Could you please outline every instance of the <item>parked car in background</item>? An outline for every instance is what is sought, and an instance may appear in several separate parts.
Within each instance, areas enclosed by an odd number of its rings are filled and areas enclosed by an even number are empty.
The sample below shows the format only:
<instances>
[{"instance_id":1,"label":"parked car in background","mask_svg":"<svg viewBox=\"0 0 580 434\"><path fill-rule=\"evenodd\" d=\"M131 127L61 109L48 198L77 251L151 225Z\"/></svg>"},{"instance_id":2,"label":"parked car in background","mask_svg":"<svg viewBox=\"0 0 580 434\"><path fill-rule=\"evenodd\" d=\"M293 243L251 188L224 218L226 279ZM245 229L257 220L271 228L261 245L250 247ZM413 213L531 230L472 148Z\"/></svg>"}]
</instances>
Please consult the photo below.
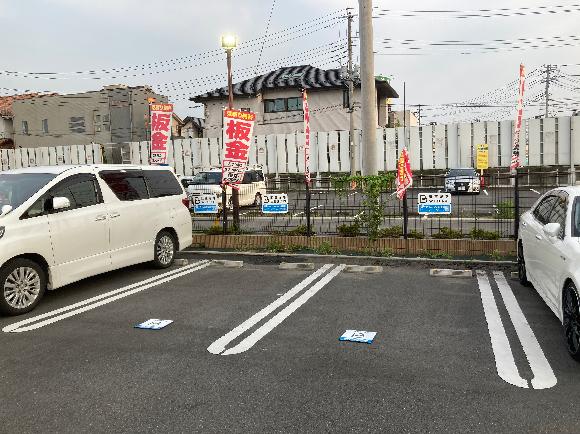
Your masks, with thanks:
<instances>
[{"instance_id":1,"label":"parked car in background","mask_svg":"<svg viewBox=\"0 0 580 434\"><path fill-rule=\"evenodd\" d=\"M0 313L12 315L28 312L38 304L46 289L55 289L87 277L138 263L151 261L158 268L168 268L173 262L176 251L190 246L192 241L192 223L186 194L171 169L164 167L120 165L58 166L29 168L0 172Z\"/></svg>"},{"instance_id":2,"label":"parked car in background","mask_svg":"<svg viewBox=\"0 0 580 434\"><path fill-rule=\"evenodd\" d=\"M220 168L211 168L213 169L204 170L191 177L180 177L180 181L186 190L191 201L193 203L195 196L204 193L210 193L215 194L221 207L222 189L221 187L222 175ZM240 206L255 206L261 208L262 204L262 200L267 190L265 178L261 169L251 169L246 171L242 182L239 186L239 200ZM231 199L232 189L230 185L227 188L227 198L228 208L231 208Z\"/></svg>"},{"instance_id":3,"label":"parked car in background","mask_svg":"<svg viewBox=\"0 0 580 434\"><path fill-rule=\"evenodd\" d=\"M580 311L578 290L580 283L580 187L575 186L555 189L548 192L541 197L532 208L521 216L517 247L519 281L525 285L531 283L542 298L562 323L565 340L568 351L573 358L580 362Z\"/></svg>"},{"instance_id":4,"label":"parked car in background","mask_svg":"<svg viewBox=\"0 0 580 434\"><path fill-rule=\"evenodd\" d=\"M479 175L474 168L457 168L455 169L450 169L445 176L445 192L456 193L474 193L479 194L481 189L481 180Z\"/></svg>"}]
</instances>

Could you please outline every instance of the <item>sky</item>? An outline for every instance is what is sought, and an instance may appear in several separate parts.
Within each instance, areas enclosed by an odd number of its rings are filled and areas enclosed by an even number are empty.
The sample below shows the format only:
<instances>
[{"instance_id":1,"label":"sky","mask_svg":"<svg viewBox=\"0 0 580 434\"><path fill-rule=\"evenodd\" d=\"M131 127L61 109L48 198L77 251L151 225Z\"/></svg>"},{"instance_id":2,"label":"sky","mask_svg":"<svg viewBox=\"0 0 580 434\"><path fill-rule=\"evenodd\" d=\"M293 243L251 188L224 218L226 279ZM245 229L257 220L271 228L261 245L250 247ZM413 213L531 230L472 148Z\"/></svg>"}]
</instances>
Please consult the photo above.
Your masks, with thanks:
<instances>
[{"instance_id":1,"label":"sky","mask_svg":"<svg viewBox=\"0 0 580 434\"><path fill-rule=\"evenodd\" d=\"M5 35L0 63L0 96L22 91L47 91L65 93L99 89L108 84L149 85L169 97L181 117L204 113L187 98L227 84L225 54L220 50L219 36L227 31L238 35L240 46L233 54L234 82L284 66L310 64L324 68L336 68L345 63L344 52L346 21L341 17L348 6L358 13L358 0L222 0L216 1L184 0L100 0L96 2L76 0L0 0L0 17ZM514 117L516 93L513 83L518 76L520 62L530 73L528 95L532 104L525 110L529 116L539 113L544 85L540 71L534 71L545 64L566 65L558 68L565 76L552 89L554 99L566 98L566 105L552 108L552 115L571 107L571 101L580 101L580 38L576 37L580 11L540 15L458 19L446 14L420 14L414 17L400 17L403 10L469 10L574 5L574 0L462 0L417 0L411 3L373 0L377 18L373 20L375 60L375 73L392 77L391 84L401 95L396 104L403 103L403 81L406 85L406 102L411 105L422 104L424 121L472 120L483 114L476 109L444 109L441 104L466 102L482 96L478 101L493 102L503 107L493 109L493 115L508 119ZM539 48L484 51L485 47L512 46L517 39L534 39L562 37L556 45L570 44L563 47L544 47L550 41L538 43ZM426 45L438 41L479 42L481 46L445 47ZM47 75L25 74L33 72L60 73ZM358 43L355 39L355 63L358 58ZM392 40L387 49L383 40L387 38ZM355 19L355 34L359 25Z\"/></svg>"}]
</instances>

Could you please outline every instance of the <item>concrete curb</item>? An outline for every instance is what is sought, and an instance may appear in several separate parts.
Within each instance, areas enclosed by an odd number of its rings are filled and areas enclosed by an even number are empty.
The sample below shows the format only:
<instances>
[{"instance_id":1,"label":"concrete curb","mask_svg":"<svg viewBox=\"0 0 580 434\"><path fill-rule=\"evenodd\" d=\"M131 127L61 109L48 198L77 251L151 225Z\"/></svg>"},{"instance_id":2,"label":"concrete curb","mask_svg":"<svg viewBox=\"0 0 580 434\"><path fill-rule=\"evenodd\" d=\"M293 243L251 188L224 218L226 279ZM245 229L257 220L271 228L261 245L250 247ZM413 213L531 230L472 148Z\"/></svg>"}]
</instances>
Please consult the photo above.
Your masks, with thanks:
<instances>
[{"instance_id":1,"label":"concrete curb","mask_svg":"<svg viewBox=\"0 0 580 434\"><path fill-rule=\"evenodd\" d=\"M369 274L380 273L384 270L382 266L369 266L353 265L349 265L345 267L343 271L347 273L367 273Z\"/></svg>"},{"instance_id":2,"label":"concrete curb","mask_svg":"<svg viewBox=\"0 0 580 434\"><path fill-rule=\"evenodd\" d=\"M239 268L243 267L243 261L222 260L212 260L212 265L219 265L223 266L227 268Z\"/></svg>"},{"instance_id":3,"label":"concrete curb","mask_svg":"<svg viewBox=\"0 0 580 434\"><path fill-rule=\"evenodd\" d=\"M313 270L314 268L314 263L295 263L281 262L278 267L279 269L286 270L296 269L309 270Z\"/></svg>"},{"instance_id":4,"label":"concrete curb","mask_svg":"<svg viewBox=\"0 0 580 434\"><path fill-rule=\"evenodd\" d=\"M459 278L466 277L470 278L474 276L472 270L464 270L442 269L430 269L429 275L433 277L448 277Z\"/></svg>"},{"instance_id":5,"label":"concrete curb","mask_svg":"<svg viewBox=\"0 0 580 434\"><path fill-rule=\"evenodd\" d=\"M250 252L235 252L204 250L183 250L180 254L203 255L230 256L251 256L274 257L289 257L298 259L325 258L337 259L378 260L388 262L407 262L453 264L496 265L517 265L517 261L498 261L470 259L438 259L410 257L393 257L362 256L340 255L328 255L306 254L284 253Z\"/></svg>"}]
</instances>

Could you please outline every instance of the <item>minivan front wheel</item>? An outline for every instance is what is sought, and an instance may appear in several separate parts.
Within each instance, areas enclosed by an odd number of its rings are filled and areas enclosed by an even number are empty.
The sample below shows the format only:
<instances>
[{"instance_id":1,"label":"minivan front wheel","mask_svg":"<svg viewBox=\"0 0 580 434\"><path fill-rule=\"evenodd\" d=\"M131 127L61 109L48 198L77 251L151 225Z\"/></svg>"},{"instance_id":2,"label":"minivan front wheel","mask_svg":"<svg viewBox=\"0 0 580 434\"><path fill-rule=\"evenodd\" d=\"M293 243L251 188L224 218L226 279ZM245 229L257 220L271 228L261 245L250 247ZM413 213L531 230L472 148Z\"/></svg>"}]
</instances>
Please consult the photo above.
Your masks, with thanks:
<instances>
[{"instance_id":1,"label":"minivan front wheel","mask_svg":"<svg viewBox=\"0 0 580 434\"><path fill-rule=\"evenodd\" d=\"M162 231L157 235L154 247L154 259L153 263L156 268L166 268L172 265L175 255L177 248L175 239L173 235L168 231Z\"/></svg>"},{"instance_id":2,"label":"minivan front wheel","mask_svg":"<svg viewBox=\"0 0 580 434\"><path fill-rule=\"evenodd\" d=\"M31 260L23 258L17 258L5 264L0 271L0 313L6 315L19 315L30 311L34 309L44 294L46 287L46 274L40 265Z\"/></svg>"}]
</instances>

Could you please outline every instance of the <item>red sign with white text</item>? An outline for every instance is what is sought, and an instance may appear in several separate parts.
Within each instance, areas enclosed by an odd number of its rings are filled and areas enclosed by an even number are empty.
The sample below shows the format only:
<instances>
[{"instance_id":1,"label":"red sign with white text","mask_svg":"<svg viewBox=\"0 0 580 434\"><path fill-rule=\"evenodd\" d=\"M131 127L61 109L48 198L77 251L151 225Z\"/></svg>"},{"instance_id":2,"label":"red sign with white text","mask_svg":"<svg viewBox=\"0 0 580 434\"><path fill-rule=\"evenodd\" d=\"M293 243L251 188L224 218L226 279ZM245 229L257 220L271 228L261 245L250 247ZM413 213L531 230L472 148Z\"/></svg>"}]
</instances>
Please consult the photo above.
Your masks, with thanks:
<instances>
[{"instance_id":1,"label":"red sign with white text","mask_svg":"<svg viewBox=\"0 0 580 434\"><path fill-rule=\"evenodd\" d=\"M310 174L310 127L309 123L310 119L310 115L307 94L306 89L303 92L303 102L304 122L305 144L304 148L305 158L305 166L304 168L305 180L308 185L311 181Z\"/></svg>"},{"instance_id":2,"label":"red sign with white text","mask_svg":"<svg viewBox=\"0 0 580 434\"><path fill-rule=\"evenodd\" d=\"M171 121L173 110L173 104L158 103L150 104L151 128L151 143L150 164L167 164L167 143L171 136Z\"/></svg>"},{"instance_id":3,"label":"red sign with white text","mask_svg":"<svg viewBox=\"0 0 580 434\"><path fill-rule=\"evenodd\" d=\"M396 180L397 190L396 189L397 197L401 200L403 200L407 189L412 185L413 178L412 177L412 173L410 165L409 156L406 147L404 147L401 152L398 162L397 167L397 176Z\"/></svg>"},{"instance_id":4,"label":"red sign with white text","mask_svg":"<svg viewBox=\"0 0 580 434\"><path fill-rule=\"evenodd\" d=\"M238 188L236 185L242 182L247 167L250 147L253 136L253 129L256 116L253 112L234 110L236 109L225 109L224 114L222 174L222 184L229 185L233 188Z\"/></svg>"}]
</instances>

